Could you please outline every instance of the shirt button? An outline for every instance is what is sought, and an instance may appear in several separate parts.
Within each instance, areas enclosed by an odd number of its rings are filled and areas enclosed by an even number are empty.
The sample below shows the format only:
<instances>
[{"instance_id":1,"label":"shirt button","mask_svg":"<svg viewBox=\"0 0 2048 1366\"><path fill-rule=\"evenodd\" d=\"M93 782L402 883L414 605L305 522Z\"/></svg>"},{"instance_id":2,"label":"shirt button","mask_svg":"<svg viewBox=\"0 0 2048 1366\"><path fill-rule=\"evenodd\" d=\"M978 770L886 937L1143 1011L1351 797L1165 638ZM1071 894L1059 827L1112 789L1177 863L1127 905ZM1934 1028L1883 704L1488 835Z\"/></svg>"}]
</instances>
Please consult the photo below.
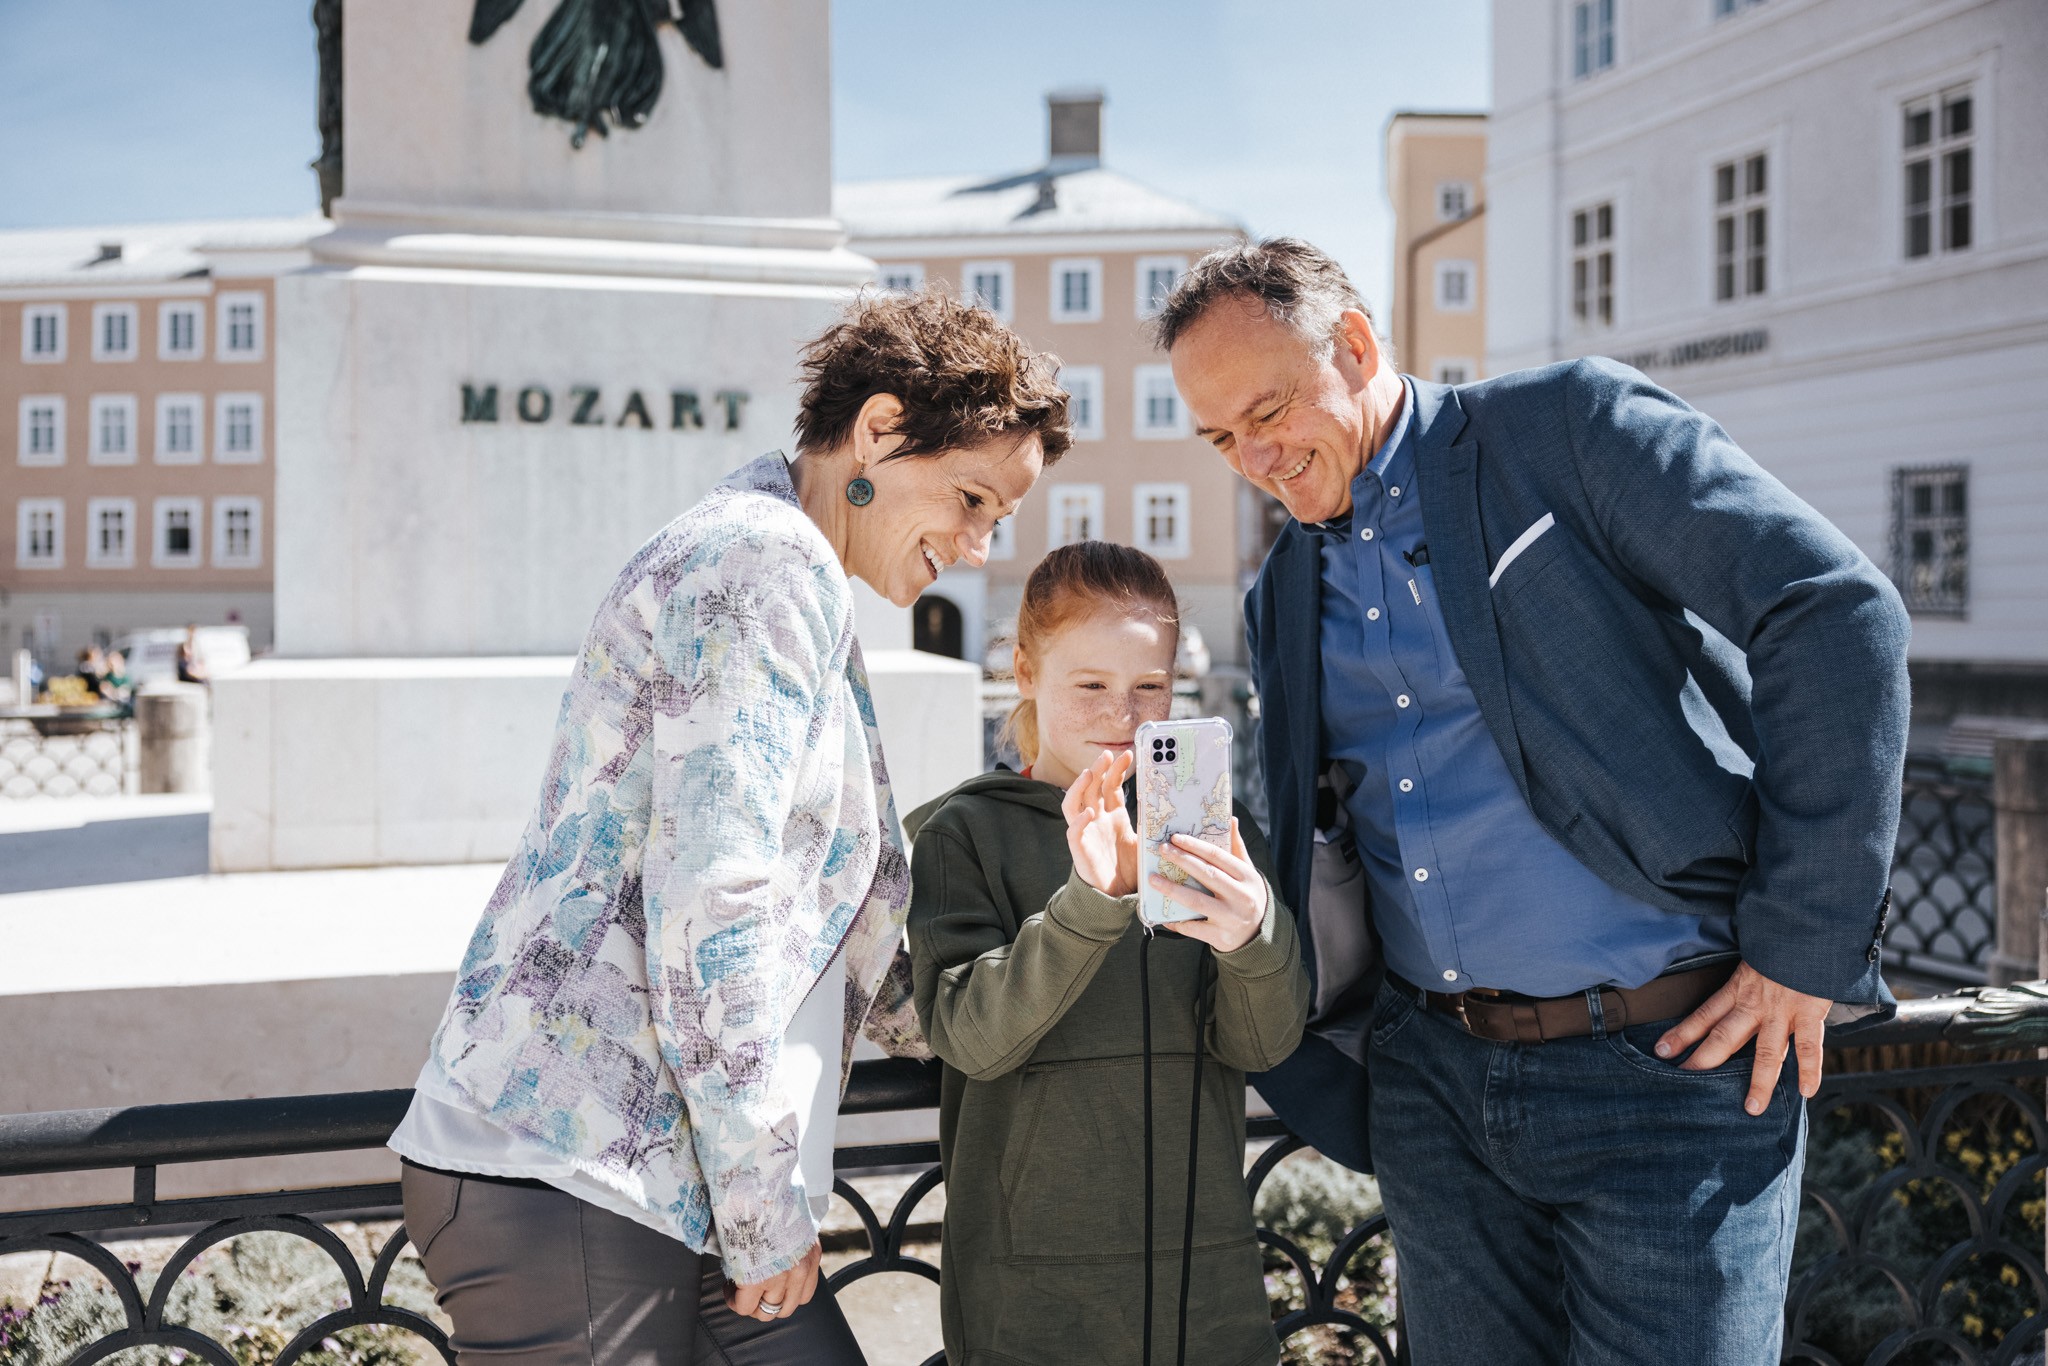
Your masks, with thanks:
<instances>
[{"instance_id":1,"label":"shirt button","mask_svg":"<svg viewBox=\"0 0 2048 1366\"><path fill-rule=\"evenodd\" d=\"M1401 486L1391 486L1389 491L1390 497L1399 497L1401 493Z\"/></svg>"},{"instance_id":2,"label":"shirt button","mask_svg":"<svg viewBox=\"0 0 2048 1366\"><path fill-rule=\"evenodd\" d=\"M1366 616L1369 621L1377 621L1381 615L1380 610L1376 606L1368 609Z\"/></svg>"},{"instance_id":3,"label":"shirt button","mask_svg":"<svg viewBox=\"0 0 2048 1366\"><path fill-rule=\"evenodd\" d=\"M1414 871L1413 877L1418 883L1427 881L1429 876L1427 868L1419 868Z\"/></svg>"},{"instance_id":4,"label":"shirt button","mask_svg":"<svg viewBox=\"0 0 2048 1366\"><path fill-rule=\"evenodd\" d=\"M1410 705L1411 701L1410 697L1405 694L1397 696L1396 702L1398 707L1405 709Z\"/></svg>"},{"instance_id":5,"label":"shirt button","mask_svg":"<svg viewBox=\"0 0 2048 1366\"><path fill-rule=\"evenodd\" d=\"M1369 527L1361 530L1361 538L1365 541L1369 542L1373 540L1375 535L1375 530Z\"/></svg>"},{"instance_id":6,"label":"shirt button","mask_svg":"<svg viewBox=\"0 0 2048 1366\"><path fill-rule=\"evenodd\" d=\"M1409 779L1404 778L1399 781L1399 789L1404 793L1412 791L1414 786L1413 781Z\"/></svg>"},{"instance_id":7,"label":"shirt button","mask_svg":"<svg viewBox=\"0 0 2048 1366\"><path fill-rule=\"evenodd\" d=\"M1458 975L1456 971L1447 969L1443 973L1443 979L1448 982L1454 982Z\"/></svg>"}]
</instances>

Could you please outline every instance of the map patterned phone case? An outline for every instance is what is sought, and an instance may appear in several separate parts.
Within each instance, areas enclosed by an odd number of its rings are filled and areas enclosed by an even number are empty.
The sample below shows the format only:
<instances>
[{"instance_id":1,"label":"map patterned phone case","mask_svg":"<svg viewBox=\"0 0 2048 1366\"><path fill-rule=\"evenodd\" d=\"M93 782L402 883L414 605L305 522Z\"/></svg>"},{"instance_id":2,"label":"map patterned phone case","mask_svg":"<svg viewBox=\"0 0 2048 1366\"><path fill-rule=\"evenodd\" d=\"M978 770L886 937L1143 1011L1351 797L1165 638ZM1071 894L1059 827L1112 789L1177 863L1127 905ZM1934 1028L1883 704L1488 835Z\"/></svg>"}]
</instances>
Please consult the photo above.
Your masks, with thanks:
<instances>
[{"instance_id":1,"label":"map patterned phone case","mask_svg":"<svg viewBox=\"0 0 2048 1366\"><path fill-rule=\"evenodd\" d=\"M1150 886L1154 872L1185 885L1200 886L1183 874L1159 864L1159 845L1174 834L1187 834L1228 850L1232 815L1231 758L1232 730L1228 722L1217 717L1145 723L1138 728L1134 745L1134 765L1137 788L1139 852L1139 908L1141 918L1150 925L1204 918L1170 901Z\"/></svg>"}]
</instances>

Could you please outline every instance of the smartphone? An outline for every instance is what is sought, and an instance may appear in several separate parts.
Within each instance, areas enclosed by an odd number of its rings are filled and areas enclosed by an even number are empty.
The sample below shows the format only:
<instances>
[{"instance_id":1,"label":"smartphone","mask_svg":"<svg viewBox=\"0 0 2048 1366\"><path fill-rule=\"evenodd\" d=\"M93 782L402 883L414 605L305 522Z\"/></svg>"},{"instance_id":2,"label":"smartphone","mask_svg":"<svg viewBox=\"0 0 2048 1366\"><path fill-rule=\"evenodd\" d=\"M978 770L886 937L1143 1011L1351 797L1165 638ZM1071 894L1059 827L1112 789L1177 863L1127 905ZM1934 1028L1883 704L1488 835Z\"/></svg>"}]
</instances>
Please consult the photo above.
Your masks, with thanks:
<instances>
[{"instance_id":1,"label":"smartphone","mask_svg":"<svg viewBox=\"0 0 2048 1366\"><path fill-rule=\"evenodd\" d=\"M1220 717L1146 722L1137 729L1134 746L1139 846L1139 910L1141 919L1152 925L1206 918L1171 901L1152 888L1150 879L1154 872L1190 886L1199 886L1181 873L1160 864L1161 845L1175 834L1186 834L1228 850L1230 843L1232 810L1231 761L1232 727Z\"/></svg>"}]
</instances>

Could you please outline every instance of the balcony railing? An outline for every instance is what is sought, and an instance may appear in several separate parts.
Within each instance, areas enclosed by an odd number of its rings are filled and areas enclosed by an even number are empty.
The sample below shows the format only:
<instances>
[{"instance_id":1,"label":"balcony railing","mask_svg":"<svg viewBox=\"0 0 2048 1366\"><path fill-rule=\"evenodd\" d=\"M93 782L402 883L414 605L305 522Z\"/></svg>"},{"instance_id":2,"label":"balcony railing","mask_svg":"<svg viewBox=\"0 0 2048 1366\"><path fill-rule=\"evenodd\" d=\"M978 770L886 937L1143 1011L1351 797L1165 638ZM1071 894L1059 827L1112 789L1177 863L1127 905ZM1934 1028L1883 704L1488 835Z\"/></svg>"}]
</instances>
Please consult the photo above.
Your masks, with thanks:
<instances>
[{"instance_id":1,"label":"balcony railing","mask_svg":"<svg viewBox=\"0 0 2048 1366\"><path fill-rule=\"evenodd\" d=\"M2043 1087L2048 1078L2048 982L1905 1003L1897 1020L1854 1036L1810 1106L1811 1138L1783 1361L1818 1366L1945 1361L2001 1366L2040 1360L2048 1340L2048 1273L2043 1273L2043 1175L2048 1149ZM402 1225L378 1246L367 1268L328 1224L397 1210L401 1189L393 1182L199 1198L159 1198L156 1173L168 1164L379 1148L406 1111L408 1090L0 1116L0 1177L126 1168L134 1175L129 1201L0 1214L0 1254L68 1252L102 1275L120 1302L121 1327L76 1347L69 1362L82 1366L131 1348L155 1346L227 1366L252 1359L169 1313L178 1279L202 1252L248 1232L295 1234L332 1260L346 1288L345 1304L312 1318L263 1360L291 1366L347 1329L376 1324L409 1331L452 1363L446 1336L425 1314L388 1302L386 1289L408 1241ZM1276 1326L1295 1360L1405 1363L1389 1231L1381 1214L1353 1223L1319 1260L1298 1228L1260 1228L1272 1285L1283 1287ZM865 1229L865 1255L831 1274L835 1289L884 1272L938 1278L938 1269L909 1250L914 1210L941 1182L936 1144L915 1142L840 1149L838 1190ZM938 1102L936 1068L891 1061L857 1064L843 1112L857 1114L928 1109ZM1266 1146L1245 1177L1255 1201L1279 1165L1303 1146L1274 1119L1253 1119L1249 1132ZM148 1287L110 1244L192 1229ZM924 1167L885 1218L844 1177L865 1171ZM7 1318L0 1315L0 1360L9 1359Z\"/></svg>"}]
</instances>

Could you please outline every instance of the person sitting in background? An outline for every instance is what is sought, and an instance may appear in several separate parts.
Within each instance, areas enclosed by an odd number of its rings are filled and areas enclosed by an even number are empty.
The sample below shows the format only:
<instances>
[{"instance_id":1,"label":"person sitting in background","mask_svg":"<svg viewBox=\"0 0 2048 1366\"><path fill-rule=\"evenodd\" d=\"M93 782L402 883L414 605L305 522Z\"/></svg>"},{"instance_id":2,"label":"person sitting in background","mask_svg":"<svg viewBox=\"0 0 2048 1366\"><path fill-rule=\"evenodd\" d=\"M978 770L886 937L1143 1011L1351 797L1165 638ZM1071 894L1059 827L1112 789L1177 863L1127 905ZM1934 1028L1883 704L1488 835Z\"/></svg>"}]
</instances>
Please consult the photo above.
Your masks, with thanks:
<instances>
[{"instance_id":1,"label":"person sitting in background","mask_svg":"<svg viewBox=\"0 0 2048 1366\"><path fill-rule=\"evenodd\" d=\"M177 678L179 682L204 684L209 681L207 669L199 650L196 624L188 624L185 638L178 647L176 658Z\"/></svg>"},{"instance_id":2,"label":"person sitting in background","mask_svg":"<svg viewBox=\"0 0 2048 1366\"><path fill-rule=\"evenodd\" d=\"M77 657L77 675L84 680L86 686L95 696L104 696L104 679L107 671L105 661L99 646L93 645L80 650Z\"/></svg>"},{"instance_id":3,"label":"person sitting in background","mask_svg":"<svg viewBox=\"0 0 2048 1366\"><path fill-rule=\"evenodd\" d=\"M107 651L105 658L105 671L99 685L100 694L109 700L124 702L128 701L133 690L134 681L128 670L125 655L119 649Z\"/></svg>"}]
</instances>

